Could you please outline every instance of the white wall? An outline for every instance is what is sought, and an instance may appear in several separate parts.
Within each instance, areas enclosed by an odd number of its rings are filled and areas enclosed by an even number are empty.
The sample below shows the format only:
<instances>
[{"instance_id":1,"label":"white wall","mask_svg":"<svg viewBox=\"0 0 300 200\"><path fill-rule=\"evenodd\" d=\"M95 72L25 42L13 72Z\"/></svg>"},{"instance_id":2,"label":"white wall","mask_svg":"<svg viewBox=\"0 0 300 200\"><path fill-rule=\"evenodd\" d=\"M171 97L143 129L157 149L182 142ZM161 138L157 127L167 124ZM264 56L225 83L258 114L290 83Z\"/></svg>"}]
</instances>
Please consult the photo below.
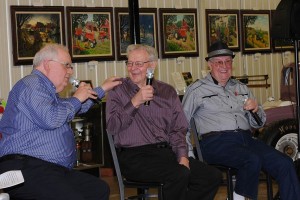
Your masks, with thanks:
<instances>
[{"instance_id":1,"label":"white wall","mask_svg":"<svg viewBox=\"0 0 300 200\"><path fill-rule=\"evenodd\" d=\"M207 53L205 14L205 9L268 9L266 10L275 9L280 0L164 0L139 0L140 7L169 8L181 7L184 8L198 8L198 19L199 57L187 57L182 65L177 64L175 58L169 59L160 59L158 69L155 75L157 79L161 80L174 85L170 74L175 71L190 71L194 79L201 78L201 70L206 68L206 63L204 59ZM14 66L12 55L12 44L10 14L10 5L31 5L36 2L40 2L45 6L84 6L87 4L102 7L128 7L128 0L35 0L1 0L0 3L0 87L0 97L7 99L9 91L18 80L31 72L33 66L29 65ZM271 88L254 88L252 89L260 102L265 102L268 96L274 96L277 100L279 97L279 89L280 71L282 66L282 62L287 63L293 61L293 54L281 60L281 53L269 54L262 54L259 59L255 61L252 54L248 55L243 55L237 51L234 63L234 75L257 75L268 74L270 78L268 82L271 84ZM113 75L126 76L126 69L123 61L109 61L105 62L99 62L97 66L93 67L89 67L86 63L75 63L75 68L74 75L82 80L92 80L94 86L98 86L106 78Z\"/></svg>"}]
</instances>

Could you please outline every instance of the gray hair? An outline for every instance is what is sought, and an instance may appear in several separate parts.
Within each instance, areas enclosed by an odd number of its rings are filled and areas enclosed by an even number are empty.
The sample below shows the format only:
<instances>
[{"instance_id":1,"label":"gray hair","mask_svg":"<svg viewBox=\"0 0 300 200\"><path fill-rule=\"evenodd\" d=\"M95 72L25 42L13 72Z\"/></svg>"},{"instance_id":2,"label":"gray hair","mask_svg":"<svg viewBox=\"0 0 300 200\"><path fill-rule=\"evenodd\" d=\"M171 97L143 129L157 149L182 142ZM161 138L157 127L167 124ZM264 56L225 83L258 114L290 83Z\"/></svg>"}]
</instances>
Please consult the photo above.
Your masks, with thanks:
<instances>
[{"instance_id":1,"label":"gray hair","mask_svg":"<svg viewBox=\"0 0 300 200\"><path fill-rule=\"evenodd\" d=\"M149 57L149 60L152 61L157 61L158 59L158 55L157 51L154 47L142 44L132 44L128 46L126 51L127 55L128 58L129 53L135 50L144 50L148 53Z\"/></svg>"},{"instance_id":2,"label":"gray hair","mask_svg":"<svg viewBox=\"0 0 300 200\"><path fill-rule=\"evenodd\" d=\"M70 53L69 52L68 48L60 44L49 44L45 46L36 53L33 59L33 66L34 68L38 66L45 60L49 60L53 59L58 55L58 51L59 49L68 53Z\"/></svg>"}]
</instances>

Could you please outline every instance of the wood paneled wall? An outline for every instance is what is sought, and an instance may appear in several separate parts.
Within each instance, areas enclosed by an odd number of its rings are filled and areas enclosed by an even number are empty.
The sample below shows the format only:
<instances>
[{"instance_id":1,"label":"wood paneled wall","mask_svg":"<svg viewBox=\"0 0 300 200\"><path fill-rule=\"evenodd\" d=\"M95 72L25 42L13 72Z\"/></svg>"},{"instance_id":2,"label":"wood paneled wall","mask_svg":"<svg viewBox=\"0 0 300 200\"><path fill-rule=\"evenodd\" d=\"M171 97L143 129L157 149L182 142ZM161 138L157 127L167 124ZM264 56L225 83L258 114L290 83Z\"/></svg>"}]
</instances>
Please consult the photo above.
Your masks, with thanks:
<instances>
[{"instance_id":1,"label":"wood paneled wall","mask_svg":"<svg viewBox=\"0 0 300 200\"><path fill-rule=\"evenodd\" d=\"M194 79L202 78L201 70L206 69L207 65L204 59L207 53L205 14L205 9L275 9L280 0L163 0L139 0L140 7L169 8L198 8L198 19L199 57L187 57L182 64L177 64L175 58L169 59L160 59L158 69L154 75L158 79L174 85L171 75L172 72L190 71ZM0 3L0 64L0 97L7 99L9 91L18 80L31 72L33 66L29 65L14 66L12 60L12 43L10 14L10 5L32 5L37 2L47 6L84 6L88 5L108 7L128 7L128 0L35 0L1 0ZM279 89L280 71L282 67L282 63L288 63L294 60L293 53L283 59L281 53L266 54L262 54L258 60L254 60L253 54L243 55L237 51L234 63L234 75L237 76L245 74L250 75L254 75L269 74L269 78L270 88L253 88L252 90L255 94L261 103L265 102L268 97L272 96L279 100ZM105 78L115 75L122 76L126 76L126 69L123 61L103 61L94 66L88 66L88 63L75 63L74 75L80 79L85 80L92 80L94 86L100 85ZM62 95L70 95L70 87Z\"/></svg>"}]
</instances>

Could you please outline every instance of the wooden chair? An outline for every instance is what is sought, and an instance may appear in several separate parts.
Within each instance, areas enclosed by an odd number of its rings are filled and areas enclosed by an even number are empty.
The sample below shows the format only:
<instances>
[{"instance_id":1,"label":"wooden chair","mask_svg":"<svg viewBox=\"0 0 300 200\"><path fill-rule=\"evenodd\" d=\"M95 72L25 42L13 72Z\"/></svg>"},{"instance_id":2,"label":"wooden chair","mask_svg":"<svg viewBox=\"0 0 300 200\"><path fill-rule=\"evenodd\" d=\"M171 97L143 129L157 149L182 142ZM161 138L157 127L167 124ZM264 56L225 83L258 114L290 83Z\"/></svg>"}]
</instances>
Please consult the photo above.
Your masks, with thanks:
<instances>
[{"instance_id":1,"label":"wooden chair","mask_svg":"<svg viewBox=\"0 0 300 200\"><path fill-rule=\"evenodd\" d=\"M159 200L163 200L163 183L155 182L142 182L132 181L125 178L122 175L118 159L115 146L114 145L113 136L108 132L107 131L107 135L111 152L115 169L117 177L119 188L120 196L120 200L131 199L145 200L151 198L158 198ZM136 188L137 190L137 195L133 196L128 196L130 197L125 198L125 190L126 186L128 188ZM150 194L149 192L149 188L157 188L157 194Z\"/></svg>"},{"instance_id":2,"label":"wooden chair","mask_svg":"<svg viewBox=\"0 0 300 200\"><path fill-rule=\"evenodd\" d=\"M235 183L235 176L237 172L237 169L232 168L228 166L220 165L211 165L214 166L223 172L227 173L226 174L227 195L227 199L229 200L233 200L233 195ZM191 128L191 134L193 135L193 139L196 147L197 156L200 161L205 162L203 158L200 146L198 134L194 118L191 118L190 124ZM269 200L273 200L272 180L271 176L266 173L267 191L267 199Z\"/></svg>"}]
</instances>

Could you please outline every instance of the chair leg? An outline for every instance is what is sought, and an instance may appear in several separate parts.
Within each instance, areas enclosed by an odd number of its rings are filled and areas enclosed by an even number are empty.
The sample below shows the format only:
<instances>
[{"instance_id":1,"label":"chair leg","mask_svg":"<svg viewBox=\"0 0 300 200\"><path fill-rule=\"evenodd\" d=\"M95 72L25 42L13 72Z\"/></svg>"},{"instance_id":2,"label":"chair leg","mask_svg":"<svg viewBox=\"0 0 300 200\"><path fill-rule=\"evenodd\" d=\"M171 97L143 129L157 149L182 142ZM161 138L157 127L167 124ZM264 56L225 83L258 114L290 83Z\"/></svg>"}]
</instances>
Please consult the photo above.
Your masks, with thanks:
<instances>
[{"instance_id":1,"label":"chair leg","mask_svg":"<svg viewBox=\"0 0 300 200\"><path fill-rule=\"evenodd\" d=\"M120 200L125 200L125 192L124 188L119 188L120 196Z\"/></svg>"},{"instance_id":2,"label":"chair leg","mask_svg":"<svg viewBox=\"0 0 300 200\"><path fill-rule=\"evenodd\" d=\"M273 192L272 183L272 179L270 175L268 174L266 174L267 188L267 199L269 200L273 200Z\"/></svg>"},{"instance_id":3,"label":"chair leg","mask_svg":"<svg viewBox=\"0 0 300 200\"><path fill-rule=\"evenodd\" d=\"M228 169L226 174L227 176L227 192L228 200L233 200L233 190L234 192L233 183L233 175L231 173L230 169Z\"/></svg>"},{"instance_id":4,"label":"chair leg","mask_svg":"<svg viewBox=\"0 0 300 200\"><path fill-rule=\"evenodd\" d=\"M145 196L147 195L144 195L148 193L148 191L149 190L145 189L138 188L137 191L138 196L138 200L146 200Z\"/></svg>"},{"instance_id":5,"label":"chair leg","mask_svg":"<svg viewBox=\"0 0 300 200\"><path fill-rule=\"evenodd\" d=\"M162 186L158 188L158 200L163 200L163 186Z\"/></svg>"}]
</instances>

